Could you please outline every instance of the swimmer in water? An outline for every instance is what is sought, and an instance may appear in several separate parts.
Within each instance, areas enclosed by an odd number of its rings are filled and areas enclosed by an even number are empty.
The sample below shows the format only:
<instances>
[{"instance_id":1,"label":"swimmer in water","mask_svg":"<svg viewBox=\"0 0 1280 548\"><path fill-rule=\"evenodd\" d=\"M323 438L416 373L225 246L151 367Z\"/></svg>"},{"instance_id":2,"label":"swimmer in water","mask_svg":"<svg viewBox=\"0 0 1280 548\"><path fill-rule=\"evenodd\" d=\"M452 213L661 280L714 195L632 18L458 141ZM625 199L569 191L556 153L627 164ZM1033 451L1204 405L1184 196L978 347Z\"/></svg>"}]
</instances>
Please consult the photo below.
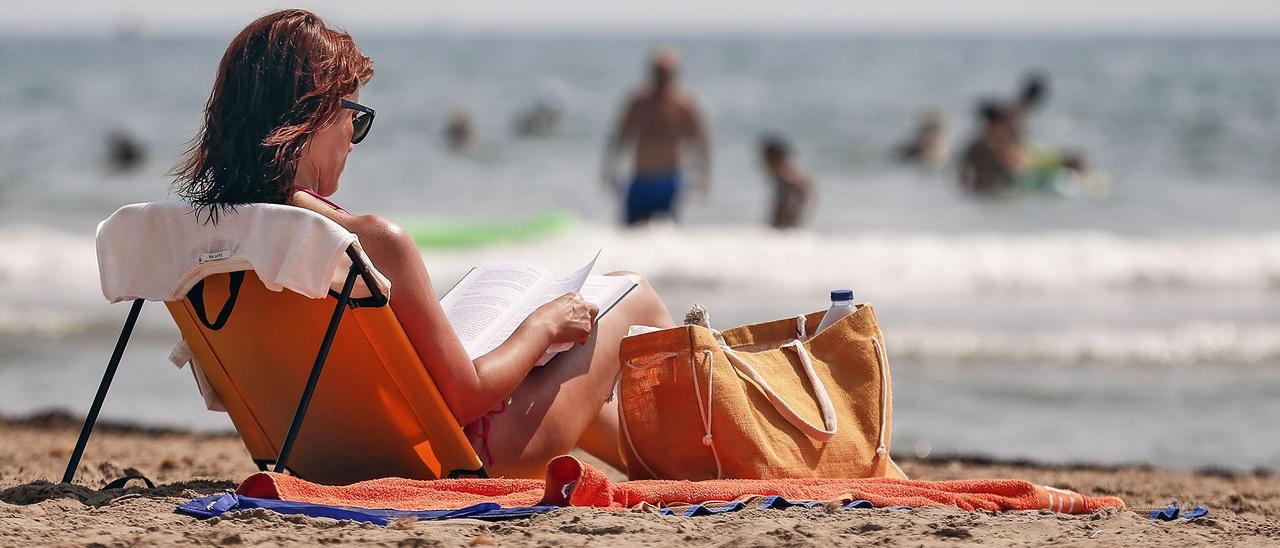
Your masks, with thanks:
<instances>
[{"instance_id":1,"label":"swimmer in water","mask_svg":"<svg viewBox=\"0 0 1280 548\"><path fill-rule=\"evenodd\" d=\"M761 143L761 156L766 173L773 186L773 201L770 213L770 225L777 229L791 229L799 226L812 199L813 187L811 180L792 159L790 147L780 136L766 136Z\"/></svg>"},{"instance_id":2,"label":"swimmer in water","mask_svg":"<svg viewBox=\"0 0 1280 548\"><path fill-rule=\"evenodd\" d=\"M948 144L946 138L946 127L944 115L938 111L930 111L924 115L920 125L911 139L897 148L897 158L904 163L917 163L932 169L939 169L946 166L948 153Z\"/></svg>"}]
</instances>

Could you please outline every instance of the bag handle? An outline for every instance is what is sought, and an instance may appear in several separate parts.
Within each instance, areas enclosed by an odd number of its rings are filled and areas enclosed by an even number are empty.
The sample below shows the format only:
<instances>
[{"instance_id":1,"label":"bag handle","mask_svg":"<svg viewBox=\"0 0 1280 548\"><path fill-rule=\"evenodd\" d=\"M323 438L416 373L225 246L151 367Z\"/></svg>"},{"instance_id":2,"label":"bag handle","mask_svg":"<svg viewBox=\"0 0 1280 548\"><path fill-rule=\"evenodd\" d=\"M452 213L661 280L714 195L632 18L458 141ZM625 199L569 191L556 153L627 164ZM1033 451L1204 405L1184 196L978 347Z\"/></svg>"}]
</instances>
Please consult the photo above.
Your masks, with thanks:
<instances>
[{"instance_id":1,"label":"bag handle","mask_svg":"<svg viewBox=\"0 0 1280 548\"><path fill-rule=\"evenodd\" d=\"M825 385L817 375L808 352L799 340L795 340L782 346L782 348L790 348L796 352L800 360L806 376L810 382L823 419L823 429L805 420L787 403L755 368L738 356L737 352L725 346L721 348L732 365L761 387L773 406L789 423L815 441L826 443L837 433L837 416Z\"/></svg>"}]
</instances>

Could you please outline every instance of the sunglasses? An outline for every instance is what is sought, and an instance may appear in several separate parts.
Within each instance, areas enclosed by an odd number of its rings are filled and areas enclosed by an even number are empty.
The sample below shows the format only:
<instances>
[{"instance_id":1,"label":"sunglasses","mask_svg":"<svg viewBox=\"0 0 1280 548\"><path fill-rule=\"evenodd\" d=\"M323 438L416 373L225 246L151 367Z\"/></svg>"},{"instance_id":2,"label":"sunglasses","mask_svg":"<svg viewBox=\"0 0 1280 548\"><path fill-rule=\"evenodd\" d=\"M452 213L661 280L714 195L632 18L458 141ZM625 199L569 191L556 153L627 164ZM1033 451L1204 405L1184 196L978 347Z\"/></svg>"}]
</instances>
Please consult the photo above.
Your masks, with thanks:
<instances>
[{"instance_id":1,"label":"sunglasses","mask_svg":"<svg viewBox=\"0 0 1280 548\"><path fill-rule=\"evenodd\" d=\"M375 114L374 109L343 99L340 104L340 107L357 111L352 121L353 125L353 131L351 139L351 144L358 144L367 136L374 120Z\"/></svg>"}]
</instances>

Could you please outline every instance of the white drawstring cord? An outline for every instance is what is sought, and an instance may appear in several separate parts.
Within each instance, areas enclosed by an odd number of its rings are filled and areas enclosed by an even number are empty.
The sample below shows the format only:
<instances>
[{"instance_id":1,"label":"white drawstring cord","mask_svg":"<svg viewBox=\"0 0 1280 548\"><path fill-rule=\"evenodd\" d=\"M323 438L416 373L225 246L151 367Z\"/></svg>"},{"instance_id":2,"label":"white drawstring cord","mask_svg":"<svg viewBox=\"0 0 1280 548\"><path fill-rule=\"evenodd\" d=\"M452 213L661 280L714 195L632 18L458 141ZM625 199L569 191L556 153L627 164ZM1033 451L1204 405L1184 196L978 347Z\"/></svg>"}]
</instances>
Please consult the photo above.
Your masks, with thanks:
<instances>
[{"instance_id":1,"label":"white drawstring cord","mask_svg":"<svg viewBox=\"0 0 1280 548\"><path fill-rule=\"evenodd\" d=\"M887 453L886 435L889 399L889 386L887 358L881 344L877 338L873 336L871 339L879 363L881 383L881 412L878 448L876 450L877 456L884 457Z\"/></svg>"},{"instance_id":2,"label":"white drawstring cord","mask_svg":"<svg viewBox=\"0 0 1280 548\"><path fill-rule=\"evenodd\" d=\"M704 408L700 389L697 378L696 364L692 352L689 361L691 372L691 379L694 385L700 413L704 426L704 436L702 440L703 445L710 448L716 465L716 479L720 479L722 475L722 466L716 448L713 443L713 439L711 423L713 374L712 351L704 348L703 355L707 370L708 386L705 409Z\"/></svg>"}]
</instances>

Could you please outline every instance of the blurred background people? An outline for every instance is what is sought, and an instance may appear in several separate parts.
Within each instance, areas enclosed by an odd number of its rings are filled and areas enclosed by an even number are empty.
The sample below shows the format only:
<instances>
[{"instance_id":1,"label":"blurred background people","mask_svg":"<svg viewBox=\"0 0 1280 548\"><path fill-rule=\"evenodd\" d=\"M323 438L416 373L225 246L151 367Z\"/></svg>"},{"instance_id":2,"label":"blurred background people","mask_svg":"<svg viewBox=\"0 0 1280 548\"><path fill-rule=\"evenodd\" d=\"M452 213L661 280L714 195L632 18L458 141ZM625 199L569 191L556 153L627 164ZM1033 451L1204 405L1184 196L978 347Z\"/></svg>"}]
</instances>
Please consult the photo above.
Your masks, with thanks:
<instances>
[{"instance_id":1,"label":"blurred background people","mask_svg":"<svg viewBox=\"0 0 1280 548\"><path fill-rule=\"evenodd\" d=\"M1006 103L996 99L986 99L978 106L979 130L963 152L958 170L960 187L976 195L989 196L1016 192L1065 196L1103 197L1109 192L1104 179L1092 172L1083 153L1034 143L1027 136L1027 119L1030 112L1044 103L1047 92L1047 78L1037 71L1026 75L1020 94Z\"/></svg>"},{"instance_id":2,"label":"blurred background people","mask_svg":"<svg viewBox=\"0 0 1280 548\"><path fill-rule=\"evenodd\" d=\"M901 162L918 164L931 169L942 169L947 163L949 153L946 132L946 117L941 111L932 110L924 114L919 125L911 138L897 147L896 152L897 157Z\"/></svg>"},{"instance_id":3,"label":"blurred background people","mask_svg":"<svg viewBox=\"0 0 1280 548\"><path fill-rule=\"evenodd\" d=\"M678 86L679 58L675 49L663 45L652 54L649 83L627 100L616 128L608 138L604 159L604 184L615 193L624 190L623 177L618 165L624 154L631 153L633 157L630 181L625 187L624 219L625 225L632 226L659 218L675 219L684 184L681 161L681 149L686 146L692 147L693 173L691 186L703 201L709 195L711 161L709 139L701 113L691 96Z\"/></svg>"},{"instance_id":4,"label":"blurred background people","mask_svg":"<svg viewBox=\"0 0 1280 548\"><path fill-rule=\"evenodd\" d=\"M477 145L476 138L476 130L474 120L470 111L467 107L459 105L454 107L451 112L444 132L447 145L451 151L465 155L473 153Z\"/></svg>"},{"instance_id":5,"label":"blurred background people","mask_svg":"<svg viewBox=\"0 0 1280 548\"><path fill-rule=\"evenodd\" d=\"M131 172L141 167L145 160L145 150L141 143L129 134L121 130L114 130L107 136L107 148L105 161L108 173L119 174Z\"/></svg>"},{"instance_id":6,"label":"blurred background people","mask_svg":"<svg viewBox=\"0 0 1280 548\"><path fill-rule=\"evenodd\" d=\"M565 110L566 94L563 83L557 80L544 82L536 99L529 105L518 112L513 119L513 130L516 135L522 137L537 137L546 136L554 133L559 125Z\"/></svg>"},{"instance_id":7,"label":"blurred background people","mask_svg":"<svg viewBox=\"0 0 1280 548\"><path fill-rule=\"evenodd\" d=\"M767 177L773 188L769 219L770 226L777 229L789 229L799 227L813 198L813 185L809 176L799 168L792 157L791 148L785 139L777 135L766 135L761 141L761 158Z\"/></svg>"},{"instance_id":8,"label":"blurred background people","mask_svg":"<svg viewBox=\"0 0 1280 548\"><path fill-rule=\"evenodd\" d=\"M1021 169L1022 159L1021 144L1009 110L997 100L985 100L979 106L977 113L980 123L977 133L965 149L961 158L958 173L961 188L977 195L988 196L999 194L1011 190Z\"/></svg>"}]
</instances>

